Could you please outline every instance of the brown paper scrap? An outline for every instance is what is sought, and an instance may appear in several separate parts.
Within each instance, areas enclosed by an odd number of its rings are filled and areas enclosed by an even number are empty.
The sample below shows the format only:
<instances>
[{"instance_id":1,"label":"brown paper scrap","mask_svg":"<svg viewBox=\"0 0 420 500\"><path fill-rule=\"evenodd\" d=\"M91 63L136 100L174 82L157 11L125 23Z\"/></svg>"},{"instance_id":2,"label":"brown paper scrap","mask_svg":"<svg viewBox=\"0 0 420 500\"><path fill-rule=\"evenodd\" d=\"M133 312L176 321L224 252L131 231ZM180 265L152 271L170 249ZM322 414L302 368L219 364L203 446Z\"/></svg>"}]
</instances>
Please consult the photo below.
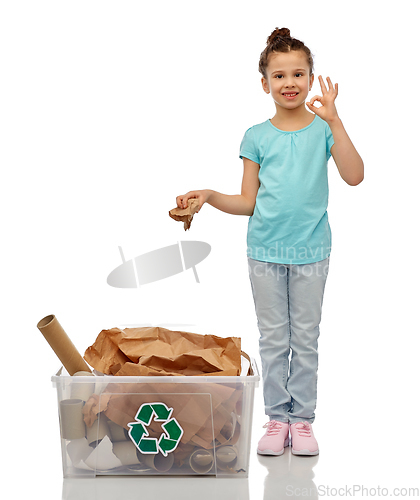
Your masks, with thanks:
<instances>
[{"instance_id":1,"label":"brown paper scrap","mask_svg":"<svg viewBox=\"0 0 420 500\"><path fill-rule=\"evenodd\" d=\"M175 376L179 375L190 376L212 375L223 376L239 376L241 372L241 339L237 337L222 337L170 330L160 327L140 327L122 329L116 328L101 331L94 344L85 351L84 359L95 369L107 375L132 376Z\"/></svg>"},{"instance_id":2,"label":"brown paper scrap","mask_svg":"<svg viewBox=\"0 0 420 500\"><path fill-rule=\"evenodd\" d=\"M184 209L177 207L169 211L169 216L175 220L184 222L184 231L190 228L192 220L194 215L198 210L199 206L199 202L197 198L190 198L188 201L188 206Z\"/></svg>"}]
</instances>

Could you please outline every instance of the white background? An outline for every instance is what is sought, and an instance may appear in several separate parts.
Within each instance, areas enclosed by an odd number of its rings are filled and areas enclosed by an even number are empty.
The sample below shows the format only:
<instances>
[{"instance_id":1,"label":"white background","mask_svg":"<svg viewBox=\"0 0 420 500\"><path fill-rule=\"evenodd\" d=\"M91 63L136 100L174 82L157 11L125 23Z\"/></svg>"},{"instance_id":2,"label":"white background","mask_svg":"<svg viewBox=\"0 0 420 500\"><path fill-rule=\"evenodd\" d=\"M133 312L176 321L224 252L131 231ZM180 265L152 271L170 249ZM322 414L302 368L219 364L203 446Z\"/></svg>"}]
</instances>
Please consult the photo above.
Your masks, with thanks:
<instances>
[{"instance_id":1,"label":"white background","mask_svg":"<svg viewBox=\"0 0 420 500\"><path fill-rule=\"evenodd\" d=\"M410 1L317 2L181 1L14 1L4 1L0 8L1 237L2 335L2 422L9 480L24 492L48 483L44 498L61 498L62 485L56 403L49 377L61 366L35 324L47 314L55 314L82 354L103 328L138 323L191 325L191 332L241 336L243 349L259 361L257 324L246 265L246 217L225 214L206 204L195 218L189 232L168 216L177 196L193 189L211 188L229 194L239 194L242 176L239 145L246 129L275 115L274 104L261 88L258 59L273 28L287 26L292 35L304 41L314 53L315 72L340 84L336 105L347 131L365 163L365 181L353 188L340 179L332 158L329 163L330 198L329 215L334 241L321 325L318 411L314 427L322 451L312 479L315 485L420 486L414 475L420 445L417 419L419 412L418 233L418 120L419 50L416 5ZM118 245L127 259L181 240L203 240L213 246L210 256L197 267L200 285L191 271L131 291L109 287L105 278L121 262ZM254 449L264 421L261 384L257 391L251 455L250 498L262 498L262 486L267 470L257 461ZM317 80L309 97L321 92Z\"/></svg>"}]
</instances>

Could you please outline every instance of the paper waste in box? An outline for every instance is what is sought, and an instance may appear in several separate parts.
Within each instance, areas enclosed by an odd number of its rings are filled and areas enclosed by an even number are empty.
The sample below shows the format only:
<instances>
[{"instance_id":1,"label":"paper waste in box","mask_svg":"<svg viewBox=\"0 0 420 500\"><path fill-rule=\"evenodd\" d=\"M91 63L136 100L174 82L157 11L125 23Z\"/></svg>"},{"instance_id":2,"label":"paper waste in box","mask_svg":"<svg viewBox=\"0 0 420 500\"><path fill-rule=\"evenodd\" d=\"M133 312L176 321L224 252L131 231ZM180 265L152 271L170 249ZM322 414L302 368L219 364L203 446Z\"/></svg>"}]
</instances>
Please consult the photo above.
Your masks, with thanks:
<instances>
[{"instance_id":1,"label":"paper waste in box","mask_svg":"<svg viewBox=\"0 0 420 500\"><path fill-rule=\"evenodd\" d=\"M126 475L163 474L193 475L200 474L222 476L246 477L248 473L254 392L259 380L258 372L254 361L241 351L240 338L177 332L157 327L102 330L94 344L86 350L85 359L96 370L94 375L90 373L68 376L63 369L52 379L57 389L60 413L64 476Z\"/></svg>"},{"instance_id":2,"label":"paper waste in box","mask_svg":"<svg viewBox=\"0 0 420 500\"><path fill-rule=\"evenodd\" d=\"M241 343L239 337L230 337L224 338L213 335L207 335L169 330L161 327L142 327L134 328L103 330L98 336L94 344L86 350L84 358L95 369L107 375L138 375L142 376L153 375L199 375L238 376L241 371Z\"/></svg>"}]
</instances>

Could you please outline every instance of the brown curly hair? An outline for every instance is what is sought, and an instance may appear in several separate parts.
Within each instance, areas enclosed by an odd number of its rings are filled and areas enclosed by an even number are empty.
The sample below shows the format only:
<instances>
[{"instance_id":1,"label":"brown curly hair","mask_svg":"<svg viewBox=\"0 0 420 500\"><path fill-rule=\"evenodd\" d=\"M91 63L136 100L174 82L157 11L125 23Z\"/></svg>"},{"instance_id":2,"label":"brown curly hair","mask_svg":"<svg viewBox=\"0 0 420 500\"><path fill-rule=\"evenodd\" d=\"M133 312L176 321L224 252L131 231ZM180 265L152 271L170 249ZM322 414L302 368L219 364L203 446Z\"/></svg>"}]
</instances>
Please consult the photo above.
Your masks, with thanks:
<instances>
[{"instance_id":1,"label":"brown curly hair","mask_svg":"<svg viewBox=\"0 0 420 500\"><path fill-rule=\"evenodd\" d=\"M261 53L259 63L259 71L266 79L266 69L268 65L270 53L279 52L289 52L293 50L297 51L301 50L305 52L308 62L310 70L310 77L313 73L314 67L313 56L309 48L301 41L290 36L290 30L286 28L281 28L283 29L276 28L267 39L267 45L263 52Z\"/></svg>"}]
</instances>

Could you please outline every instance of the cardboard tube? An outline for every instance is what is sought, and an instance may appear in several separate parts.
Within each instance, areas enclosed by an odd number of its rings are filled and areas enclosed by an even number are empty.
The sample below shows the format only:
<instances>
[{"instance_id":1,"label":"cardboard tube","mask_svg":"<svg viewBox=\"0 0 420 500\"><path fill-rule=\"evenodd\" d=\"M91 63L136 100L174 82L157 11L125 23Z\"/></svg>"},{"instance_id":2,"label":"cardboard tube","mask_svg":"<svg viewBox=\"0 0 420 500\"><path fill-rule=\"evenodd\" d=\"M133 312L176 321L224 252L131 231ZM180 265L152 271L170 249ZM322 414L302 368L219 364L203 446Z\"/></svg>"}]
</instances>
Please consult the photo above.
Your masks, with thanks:
<instances>
[{"instance_id":1,"label":"cardboard tube","mask_svg":"<svg viewBox=\"0 0 420 500\"><path fill-rule=\"evenodd\" d=\"M136 465L141 463L139 459L138 460L137 450L136 446L130 441L122 441L118 442L113 442L113 452L121 462L124 465Z\"/></svg>"},{"instance_id":2,"label":"cardboard tube","mask_svg":"<svg viewBox=\"0 0 420 500\"><path fill-rule=\"evenodd\" d=\"M213 454L211 451L204 449L196 449L192 454L189 461L192 470L197 473L202 474L209 472L213 467L214 463L214 459Z\"/></svg>"},{"instance_id":3,"label":"cardboard tube","mask_svg":"<svg viewBox=\"0 0 420 500\"><path fill-rule=\"evenodd\" d=\"M126 429L120 426L114 422L110 420L108 422L108 426L110 431L111 437L112 442L129 441L131 442L130 438L128 437L128 433Z\"/></svg>"},{"instance_id":4,"label":"cardboard tube","mask_svg":"<svg viewBox=\"0 0 420 500\"><path fill-rule=\"evenodd\" d=\"M72 462L73 466L77 466L81 461L86 459L92 452L92 448L88 444L86 438L72 440L68 443L67 448L67 452Z\"/></svg>"},{"instance_id":5,"label":"cardboard tube","mask_svg":"<svg viewBox=\"0 0 420 500\"><path fill-rule=\"evenodd\" d=\"M101 442L84 461L87 466L96 471L104 471L119 467L123 466L121 462L112 451L112 444L109 437L105 436L105 438Z\"/></svg>"},{"instance_id":6,"label":"cardboard tube","mask_svg":"<svg viewBox=\"0 0 420 500\"><path fill-rule=\"evenodd\" d=\"M37 326L68 372L71 376L80 371L92 372L77 350L72 342L67 335L54 315L49 315L38 322Z\"/></svg>"},{"instance_id":7,"label":"cardboard tube","mask_svg":"<svg viewBox=\"0 0 420 500\"><path fill-rule=\"evenodd\" d=\"M90 396L94 393L95 389L95 382L91 383L83 382L74 382L71 386L71 399L80 399L85 402L89 399ZM73 375L75 377L84 376L88 376L95 377L91 372L87 372L83 371L84 372L78 372Z\"/></svg>"},{"instance_id":8,"label":"cardboard tube","mask_svg":"<svg viewBox=\"0 0 420 500\"><path fill-rule=\"evenodd\" d=\"M85 437L86 430L83 418L82 410L84 403L82 400L76 399L61 400L59 405L60 411L60 417L61 437L67 440L80 439Z\"/></svg>"},{"instance_id":9,"label":"cardboard tube","mask_svg":"<svg viewBox=\"0 0 420 500\"><path fill-rule=\"evenodd\" d=\"M216 454L217 466L220 470L229 470L236 465L238 453L237 448L233 446L222 446L216 450Z\"/></svg>"},{"instance_id":10,"label":"cardboard tube","mask_svg":"<svg viewBox=\"0 0 420 500\"><path fill-rule=\"evenodd\" d=\"M105 437L110 435L109 428L105 417L101 416L101 418L96 419L91 427L87 427L86 437L88 442L89 446L96 447Z\"/></svg>"},{"instance_id":11,"label":"cardboard tube","mask_svg":"<svg viewBox=\"0 0 420 500\"><path fill-rule=\"evenodd\" d=\"M156 454L143 454L139 453L138 456L142 463L150 467L159 472L166 472L170 470L173 465L174 461L174 457L172 453L168 454L166 457L160 453Z\"/></svg>"}]
</instances>

